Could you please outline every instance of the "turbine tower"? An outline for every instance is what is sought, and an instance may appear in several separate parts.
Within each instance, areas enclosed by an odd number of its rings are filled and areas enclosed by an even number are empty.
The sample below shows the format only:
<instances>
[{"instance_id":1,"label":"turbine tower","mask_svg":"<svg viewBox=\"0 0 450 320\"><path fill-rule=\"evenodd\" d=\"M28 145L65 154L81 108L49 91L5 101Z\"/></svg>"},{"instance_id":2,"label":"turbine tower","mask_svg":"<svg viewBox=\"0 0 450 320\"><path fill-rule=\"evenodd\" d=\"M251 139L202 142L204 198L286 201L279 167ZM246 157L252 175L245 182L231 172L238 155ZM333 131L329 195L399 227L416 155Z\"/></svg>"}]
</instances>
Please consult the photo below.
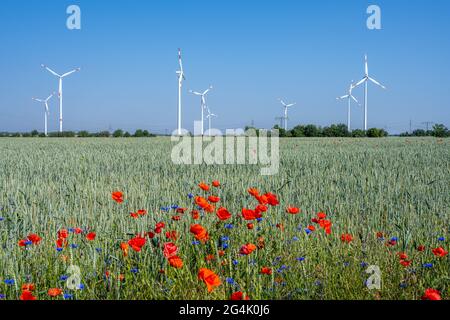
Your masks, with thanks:
<instances>
[{"instance_id":1,"label":"turbine tower","mask_svg":"<svg viewBox=\"0 0 450 320\"><path fill-rule=\"evenodd\" d=\"M353 87L357 87L364 83L365 84L364 105L364 130L367 131L368 127L368 114L367 116L368 108L368 85L369 81L370 81L384 89L386 89L386 87L381 84L376 80L370 77L369 75L368 62L368 58L366 53L365 58L365 74L363 79Z\"/></svg>"},{"instance_id":2,"label":"turbine tower","mask_svg":"<svg viewBox=\"0 0 450 320\"><path fill-rule=\"evenodd\" d=\"M295 103L287 104L281 99L279 99L280 103L284 106L284 117L285 131L287 131L288 125L287 120L288 122L288 108L292 107L293 106L297 104Z\"/></svg>"},{"instance_id":3,"label":"turbine tower","mask_svg":"<svg viewBox=\"0 0 450 320\"><path fill-rule=\"evenodd\" d=\"M208 132L210 137L211 135L211 130L212 126L211 125L211 121L212 117L218 117L218 116L212 113L211 112L209 108L207 108L207 114L208 112L207 116L209 124L209 130Z\"/></svg>"},{"instance_id":4,"label":"turbine tower","mask_svg":"<svg viewBox=\"0 0 450 320\"><path fill-rule=\"evenodd\" d=\"M44 103L45 108L44 113L44 132L45 136L48 136L48 129L47 131L48 123L48 118L49 112L48 101L53 97L55 93L52 93L48 98L44 99L38 99L33 97L32 100L42 103Z\"/></svg>"},{"instance_id":5,"label":"turbine tower","mask_svg":"<svg viewBox=\"0 0 450 320\"><path fill-rule=\"evenodd\" d=\"M355 87L353 84L353 80L350 85L350 87L348 91L348 94L337 98L335 99L340 100L347 99L348 101L348 111L347 122L347 126L349 133L351 130L351 100L353 99L359 106L359 103L355 97L353 96L352 91Z\"/></svg>"},{"instance_id":6,"label":"turbine tower","mask_svg":"<svg viewBox=\"0 0 450 320\"><path fill-rule=\"evenodd\" d=\"M181 129L182 125L181 120L181 107L182 109L181 96L182 84L183 80L186 80L185 75L183 69L182 60L181 49L178 49L178 54L179 64L180 70L175 72L178 76L178 121L177 125L178 125L177 131L177 135L181 137Z\"/></svg>"},{"instance_id":7,"label":"turbine tower","mask_svg":"<svg viewBox=\"0 0 450 320\"><path fill-rule=\"evenodd\" d=\"M59 88L58 93L60 105L59 108L60 117L59 118L59 131L62 132L63 130L63 100L62 85L62 79L72 74L81 70L80 68L77 68L73 70L61 75L57 73L42 63L41 66L55 76L59 77Z\"/></svg>"},{"instance_id":8,"label":"turbine tower","mask_svg":"<svg viewBox=\"0 0 450 320\"><path fill-rule=\"evenodd\" d=\"M207 93L214 87L210 86L209 88L202 93L190 90L190 93L201 97L201 134L203 137L204 133L204 111L207 107L206 101L206 97Z\"/></svg>"}]
</instances>

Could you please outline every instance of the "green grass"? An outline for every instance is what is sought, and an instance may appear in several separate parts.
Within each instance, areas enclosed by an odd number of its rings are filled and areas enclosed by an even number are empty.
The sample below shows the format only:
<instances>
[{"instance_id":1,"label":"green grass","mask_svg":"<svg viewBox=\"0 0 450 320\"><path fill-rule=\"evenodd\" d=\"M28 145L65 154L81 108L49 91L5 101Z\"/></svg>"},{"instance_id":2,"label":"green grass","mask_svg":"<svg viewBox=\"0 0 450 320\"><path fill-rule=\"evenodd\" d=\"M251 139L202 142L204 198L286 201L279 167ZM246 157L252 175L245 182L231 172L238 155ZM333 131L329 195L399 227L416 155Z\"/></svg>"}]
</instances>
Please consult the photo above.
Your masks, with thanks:
<instances>
[{"instance_id":1,"label":"green grass","mask_svg":"<svg viewBox=\"0 0 450 320\"><path fill-rule=\"evenodd\" d=\"M375 139L289 139L280 141L280 172L277 176L265 177L259 175L259 167L246 165L208 166L204 165L178 166L172 164L170 158L172 143L166 138L147 139L0 139L0 229L0 294L5 294L7 299L19 299L23 283L32 282L36 285L35 295L40 299L48 299L48 288L61 288L78 299L228 299L232 292L242 290L253 299L419 299L427 287L441 290L443 298L449 298L450 277L449 257L435 258L430 249L441 246L449 251L450 191L450 140L399 138ZM208 229L212 240L205 244L192 245L193 236L188 229L194 221L188 211L180 221L172 221L173 211L166 213L159 208L174 204L191 209L195 207L188 194L203 195L197 184L202 181L209 183L217 178L223 184L216 194L233 215L234 229L226 229L213 213L197 221ZM258 203L245 191L250 187L256 187L263 192L275 192L278 196L281 206L269 208L262 223L255 223L255 229L248 231L240 213L243 207L253 208ZM167 224L159 240L148 240L141 253L131 251L128 257L123 257L119 245L137 233L151 231L159 220ZM157 241L166 242L164 231L177 230L181 237L176 242L185 265L181 270L168 266ZM67 247L61 253L55 250L58 229L78 227L98 233L95 241L88 243L83 235L70 234L69 243L77 244L78 248ZM318 211L326 212L333 223L332 235L326 236L320 228L308 236L303 230ZM70 265L80 266L84 290L69 291L60 279ZM216 272L223 284L208 295L204 284L196 278L200 267L206 267ZM370 290L363 285L367 277L362 262L380 267L382 274L382 289ZM264 237L266 246L247 257L240 257L237 252L244 243L255 243L260 236ZM217 254L220 236L230 236L229 246L225 255L209 263L205 261L206 254ZM42 236L42 243L25 249L18 246L18 241L32 232ZM396 252L405 251L413 263L407 268L401 266ZM124 191L125 203L117 204L111 200L111 191ZM128 213L144 208L150 213L141 219L132 219ZM286 205L295 205L303 210L298 216L285 213ZM350 245L340 242L341 233L352 233L354 240ZM262 266L273 267L273 276L259 275ZM397 246L389 247L384 243L392 237L398 237ZM225 278L232 278L239 284L239 288L228 285ZM384 242L376 238L376 231L387 234ZM421 243L428 249L421 253L414 249ZM15 279L15 285L5 285L4 279ZM434 263L431 269L422 268L423 263ZM289 267L280 274L276 270L282 265ZM284 232L274 226L279 223L285 226ZM110 278L105 281L104 274L108 269ZM117 280L120 273L126 277L124 281ZM240 262L236 267L232 262L235 258ZM296 261L297 257L305 257L303 262ZM139 273L130 272L138 267Z\"/></svg>"}]
</instances>

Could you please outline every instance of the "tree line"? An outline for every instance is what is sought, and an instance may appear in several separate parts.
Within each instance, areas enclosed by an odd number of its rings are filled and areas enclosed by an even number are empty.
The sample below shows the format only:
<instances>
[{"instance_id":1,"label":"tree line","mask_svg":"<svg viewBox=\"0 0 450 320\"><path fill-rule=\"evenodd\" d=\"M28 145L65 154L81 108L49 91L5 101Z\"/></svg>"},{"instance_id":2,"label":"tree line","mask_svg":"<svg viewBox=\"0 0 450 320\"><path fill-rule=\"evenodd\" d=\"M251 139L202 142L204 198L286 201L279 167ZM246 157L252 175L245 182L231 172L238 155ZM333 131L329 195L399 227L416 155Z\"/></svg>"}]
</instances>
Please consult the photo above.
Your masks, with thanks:
<instances>
[{"instance_id":1,"label":"tree line","mask_svg":"<svg viewBox=\"0 0 450 320\"><path fill-rule=\"evenodd\" d=\"M441 124L437 124L435 125L434 125L432 130L428 130L418 129L411 132L412 133L406 132L401 134L400 136L407 137L424 137L429 136L442 138L445 137L450 137L450 131L445 125Z\"/></svg>"},{"instance_id":2,"label":"tree line","mask_svg":"<svg viewBox=\"0 0 450 320\"><path fill-rule=\"evenodd\" d=\"M364 137L377 138L386 137L389 135L387 131L383 129L375 128L371 128L366 131L357 129L349 131L346 124L334 124L330 126L322 127L311 124L306 125L298 125L288 131L275 124L274 128L279 130L280 137L356 137Z\"/></svg>"},{"instance_id":3,"label":"tree line","mask_svg":"<svg viewBox=\"0 0 450 320\"><path fill-rule=\"evenodd\" d=\"M73 131L55 132L48 133L48 137L61 137L70 138L74 137L85 138L98 137L111 138L109 137L118 138L134 138L157 137L153 134L146 130L138 129L132 134L129 132L118 129L113 132L104 131L93 133L84 130L77 132ZM32 130L34 131L24 133L16 132L17 133L0 132L0 137L45 137L44 133L41 133L36 130Z\"/></svg>"}]
</instances>

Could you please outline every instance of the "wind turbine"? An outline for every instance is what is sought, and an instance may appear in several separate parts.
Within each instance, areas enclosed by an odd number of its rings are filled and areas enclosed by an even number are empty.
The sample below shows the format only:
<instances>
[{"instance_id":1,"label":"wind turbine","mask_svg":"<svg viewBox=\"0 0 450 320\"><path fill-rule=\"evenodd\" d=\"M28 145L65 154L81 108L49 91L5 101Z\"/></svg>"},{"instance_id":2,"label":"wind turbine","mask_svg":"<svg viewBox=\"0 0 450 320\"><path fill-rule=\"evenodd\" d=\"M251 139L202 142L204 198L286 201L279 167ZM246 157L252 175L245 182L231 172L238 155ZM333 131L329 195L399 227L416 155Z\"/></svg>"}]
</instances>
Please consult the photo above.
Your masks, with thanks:
<instances>
[{"instance_id":1,"label":"wind turbine","mask_svg":"<svg viewBox=\"0 0 450 320\"><path fill-rule=\"evenodd\" d=\"M77 68L61 75L57 73L42 63L41 66L55 76L59 77L59 88L58 93L60 105L59 108L60 117L59 118L59 131L62 132L63 130L63 101L62 84L62 79L72 74L81 70L80 68Z\"/></svg>"},{"instance_id":2,"label":"wind turbine","mask_svg":"<svg viewBox=\"0 0 450 320\"><path fill-rule=\"evenodd\" d=\"M348 130L350 133L351 129L351 100L353 99L359 106L359 103L357 99L353 96L352 91L355 87L352 80L350 87L348 91L348 94L337 98L335 99L340 100L347 99L348 101L348 115L347 124Z\"/></svg>"},{"instance_id":3,"label":"wind turbine","mask_svg":"<svg viewBox=\"0 0 450 320\"><path fill-rule=\"evenodd\" d=\"M209 136L211 136L211 121L212 117L217 117L219 116L212 113L211 112L209 108L207 108L207 112L208 112L207 116L209 123Z\"/></svg>"},{"instance_id":4,"label":"wind turbine","mask_svg":"<svg viewBox=\"0 0 450 320\"><path fill-rule=\"evenodd\" d=\"M48 132L47 128L49 111L48 102L55 94L56 93L52 93L48 98L44 99L38 99L33 97L32 100L34 100L41 103L44 103L45 108L44 115L45 113L44 126L44 130L45 136L48 136Z\"/></svg>"},{"instance_id":5,"label":"wind turbine","mask_svg":"<svg viewBox=\"0 0 450 320\"><path fill-rule=\"evenodd\" d=\"M295 103L287 104L281 99L279 99L280 103L284 106L284 116L285 128L284 128L287 132L288 123L287 125L288 117L288 108L293 106L297 104Z\"/></svg>"},{"instance_id":6,"label":"wind turbine","mask_svg":"<svg viewBox=\"0 0 450 320\"><path fill-rule=\"evenodd\" d=\"M364 129L366 132L368 128L367 123L368 125L368 118L367 114L368 110L368 82L370 81L384 89L386 89L386 87L381 84L376 80L370 77L369 75L368 62L368 58L366 53L365 58L365 77L353 87L357 87L364 83L365 84L364 105Z\"/></svg>"},{"instance_id":7,"label":"wind turbine","mask_svg":"<svg viewBox=\"0 0 450 320\"><path fill-rule=\"evenodd\" d=\"M190 93L201 97L201 134L203 137L204 131L204 109L207 108L206 99L205 97L208 92L214 87L210 86L209 88L202 93L197 92L190 90Z\"/></svg>"},{"instance_id":8,"label":"wind turbine","mask_svg":"<svg viewBox=\"0 0 450 320\"><path fill-rule=\"evenodd\" d=\"M178 136L181 136L181 125L182 127L181 120L181 106L182 108L181 100L181 96L182 84L183 80L186 80L185 75L183 69L182 60L181 49L178 49L178 55L180 70L176 72L178 76L178 89L179 87L178 96L178 127L177 132Z\"/></svg>"}]
</instances>

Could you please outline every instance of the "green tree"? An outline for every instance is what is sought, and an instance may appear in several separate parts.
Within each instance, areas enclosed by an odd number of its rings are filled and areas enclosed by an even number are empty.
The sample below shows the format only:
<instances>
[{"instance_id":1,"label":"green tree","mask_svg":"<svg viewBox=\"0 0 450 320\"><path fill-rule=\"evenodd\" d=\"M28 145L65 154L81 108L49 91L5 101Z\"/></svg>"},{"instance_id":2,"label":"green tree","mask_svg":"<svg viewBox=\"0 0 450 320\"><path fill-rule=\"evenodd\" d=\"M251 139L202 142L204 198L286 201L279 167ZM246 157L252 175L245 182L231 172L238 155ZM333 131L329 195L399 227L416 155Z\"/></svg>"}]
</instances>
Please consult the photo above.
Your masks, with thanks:
<instances>
[{"instance_id":1,"label":"green tree","mask_svg":"<svg viewBox=\"0 0 450 320\"><path fill-rule=\"evenodd\" d=\"M88 131L83 131L85 130L78 132L77 136L81 138L85 138L90 137L90 135Z\"/></svg>"},{"instance_id":2,"label":"green tree","mask_svg":"<svg viewBox=\"0 0 450 320\"><path fill-rule=\"evenodd\" d=\"M448 129L442 124L437 124L433 126L432 134L434 137L438 137L440 138L448 136Z\"/></svg>"},{"instance_id":3,"label":"green tree","mask_svg":"<svg viewBox=\"0 0 450 320\"><path fill-rule=\"evenodd\" d=\"M124 134L123 130L119 129L115 130L113 133L113 137L118 138L123 137L124 135Z\"/></svg>"}]
</instances>

